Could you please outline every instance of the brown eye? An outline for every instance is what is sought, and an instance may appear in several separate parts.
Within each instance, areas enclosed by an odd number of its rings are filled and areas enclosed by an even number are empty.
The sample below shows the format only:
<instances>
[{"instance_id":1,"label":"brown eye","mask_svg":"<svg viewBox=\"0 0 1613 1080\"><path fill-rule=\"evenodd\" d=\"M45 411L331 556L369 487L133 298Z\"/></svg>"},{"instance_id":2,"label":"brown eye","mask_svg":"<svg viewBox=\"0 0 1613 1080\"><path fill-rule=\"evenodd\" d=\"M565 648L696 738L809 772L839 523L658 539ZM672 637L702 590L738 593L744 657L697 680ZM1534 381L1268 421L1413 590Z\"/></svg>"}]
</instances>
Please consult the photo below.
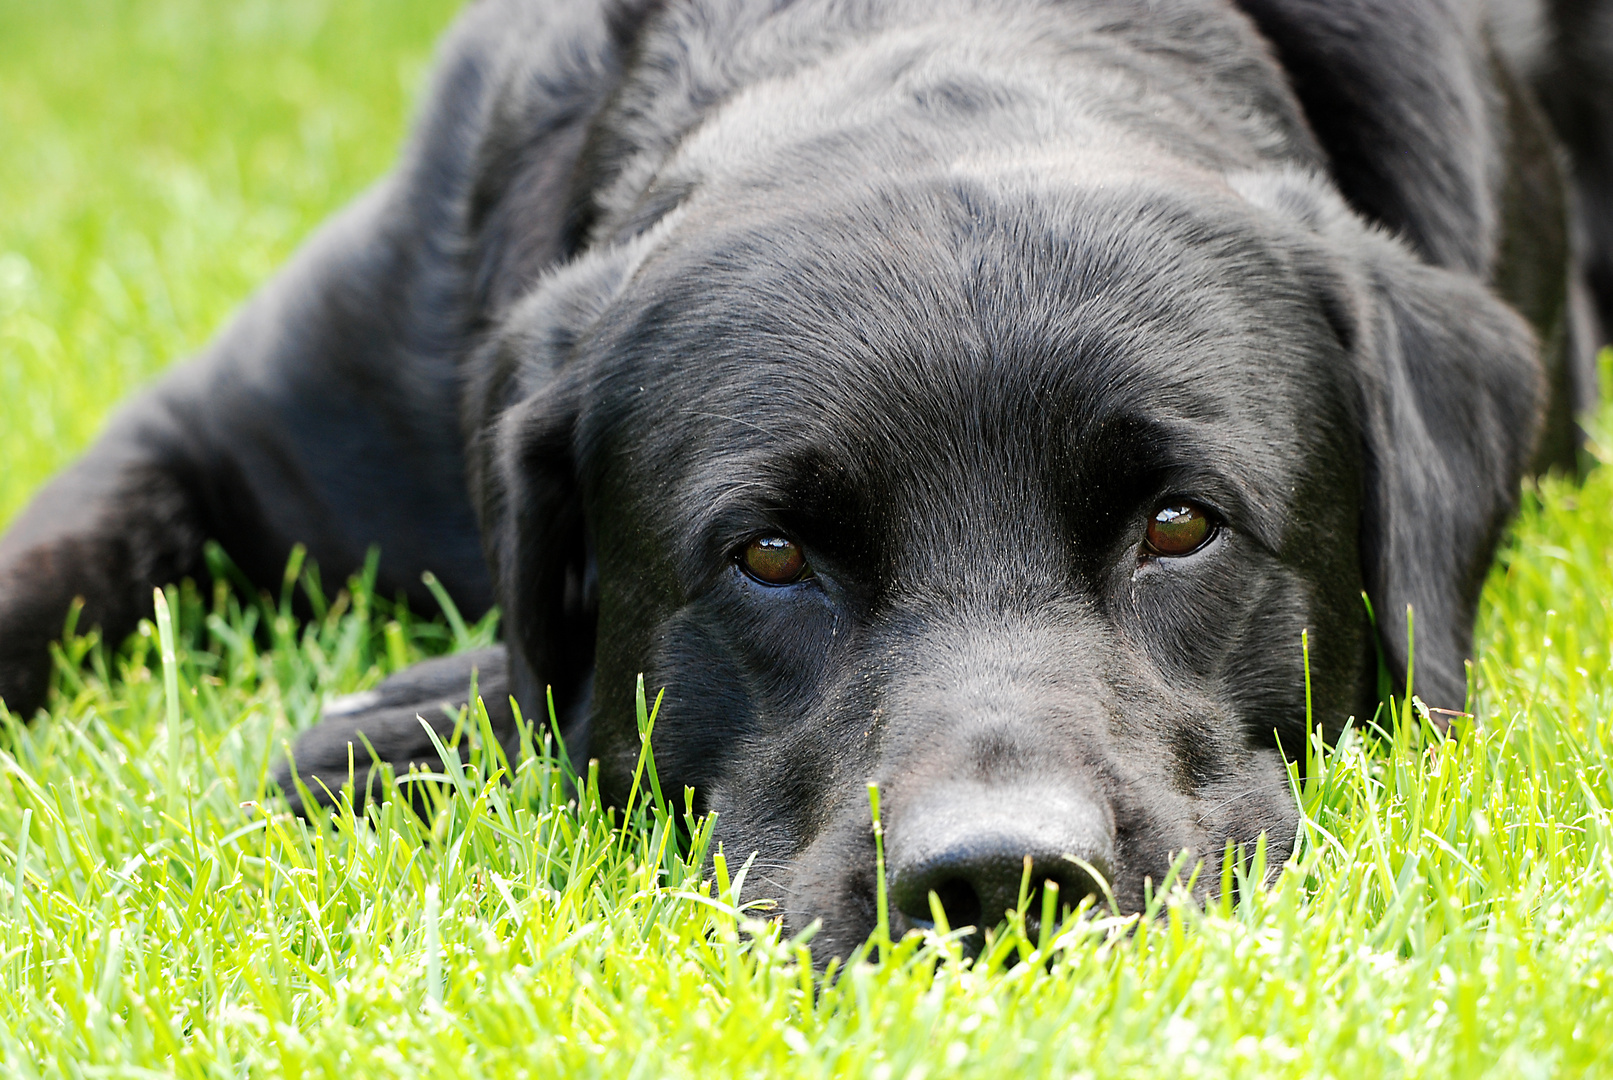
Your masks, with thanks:
<instances>
[{"instance_id":1,"label":"brown eye","mask_svg":"<svg viewBox=\"0 0 1613 1080\"><path fill-rule=\"evenodd\" d=\"M770 536L752 540L744 550L741 559L742 565L748 574L764 584L776 586L788 585L800 579L804 574L806 566L804 555L795 543L782 537Z\"/></svg>"},{"instance_id":2,"label":"brown eye","mask_svg":"<svg viewBox=\"0 0 1613 1080\"><path fill-rule=\"evenodd\" d=\"M1204 544L1212 532L1211 520L1202 509L1189 502L1162 507L1147 524L1146 543L1153 553L1169 557L1182 556L1192 553Z\"/></svg>"}]
</instances>

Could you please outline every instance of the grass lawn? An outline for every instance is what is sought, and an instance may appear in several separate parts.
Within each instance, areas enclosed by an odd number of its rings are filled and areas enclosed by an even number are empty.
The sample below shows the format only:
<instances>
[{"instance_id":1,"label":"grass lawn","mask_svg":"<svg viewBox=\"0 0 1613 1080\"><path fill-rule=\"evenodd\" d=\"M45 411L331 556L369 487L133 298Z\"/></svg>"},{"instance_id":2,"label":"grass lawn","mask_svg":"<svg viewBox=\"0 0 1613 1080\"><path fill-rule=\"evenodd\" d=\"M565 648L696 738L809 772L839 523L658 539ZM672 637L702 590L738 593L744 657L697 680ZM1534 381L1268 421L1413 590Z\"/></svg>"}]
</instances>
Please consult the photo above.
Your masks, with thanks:
<instances>
[{"instance_id":1,"label":"grass lawn","mask_svg":"<svg viewBox=\"0 0 1613 1080\"><path fill-rule=\"evenodd\" d=\"M543 740L506 786L474 751L475 716L466 718L469 764L426 827L399 805L310 827L289 818L263 788L280 741L315 719L323 695L363 688L417 656L486 641L493 629L415 622L356 582L326 599L305 575L320 618L298 626L283 601L173 590L175 659L162 663L164 628L148 627L115 657L76 643L49 720L0 733L0 1068L6 1075L693 1076L1443 1076L1613 1075L1613 727L1613 468L1601 465L1581 488L1553 482L1532 493L1484 594L1475 724L1449 741L1404 724L1393 738L1350 734L1299 795L1307 818L1300 848L1268 890L1244 883L1242 904L1200 908L1167 893L1154 920L1118 921L1096 909L1055 941L1025 941L1010 928L972 968L941 938L874 944L887 958L815 982L801 946L734 906L745 853L703 862L700 823L639 805L626 832L589 795L569 804ZM0 18L0 524L94 435L110 406L168 362L201 344L314 224L388 167L450 0L9 0ZM695 837L693 859L668 842L673 818Z\"/></svg>"}]
</instances>

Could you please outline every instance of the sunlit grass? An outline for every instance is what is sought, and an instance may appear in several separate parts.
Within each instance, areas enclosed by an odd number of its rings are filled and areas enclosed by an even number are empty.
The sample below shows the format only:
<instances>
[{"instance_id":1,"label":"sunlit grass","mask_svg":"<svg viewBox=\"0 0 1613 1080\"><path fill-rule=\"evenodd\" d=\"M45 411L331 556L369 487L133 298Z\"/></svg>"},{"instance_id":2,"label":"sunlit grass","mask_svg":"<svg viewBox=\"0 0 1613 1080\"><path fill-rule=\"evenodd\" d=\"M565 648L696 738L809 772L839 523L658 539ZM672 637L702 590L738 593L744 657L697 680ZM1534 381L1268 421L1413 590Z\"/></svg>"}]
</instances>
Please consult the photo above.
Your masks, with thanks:
<instances>
[{"instance_id":1,"label":"sunlit grass","mask_svg":"<svg viewBox=\"0 0 1613 1080\"><path fill-rule=\"evenodd\" d=\"M1266 889L1255 867L1238 886L1241 901L1202 908L1163 892L1154 919L1118 920L1095 908L1051 942L1028 941L1009 926L973 966L943 937L895 942L885 964L855 962L825 981L760 912L735 910L745 852L707 859L704 824L683 814L683 793L642 790L626 831L584 778L573 800L540 715L521 762L500 761L468 712L436 815L424 824L400 802L304 825L264 790L281 742L314 720L325 696L361 689L420 656L484 643L496 628L419 623L356 580L335 592L298 573L283 597L171 590L177 634L172 695L151 625L113 658L79 640L65 653L50 719L0 735L0 1070L15 1075L641 1076L1521 1076L1613 1073L1613 782L1607 773L1613 657L1613 469L1601 464L1582 486L1550 481L1532 493L1484 594L1476 720L1448 741L1406 724L1389 736L1350 734L1297 794L1307 814L1300 849ZM94 433L108 405L175 356L197 345L318 219L386 167L432 38L451 4L352 0L84 2L0 6L0 455L0 521ZM290 617L289 588L311 597L311 622Z\"/></svg>"}]
</instances>

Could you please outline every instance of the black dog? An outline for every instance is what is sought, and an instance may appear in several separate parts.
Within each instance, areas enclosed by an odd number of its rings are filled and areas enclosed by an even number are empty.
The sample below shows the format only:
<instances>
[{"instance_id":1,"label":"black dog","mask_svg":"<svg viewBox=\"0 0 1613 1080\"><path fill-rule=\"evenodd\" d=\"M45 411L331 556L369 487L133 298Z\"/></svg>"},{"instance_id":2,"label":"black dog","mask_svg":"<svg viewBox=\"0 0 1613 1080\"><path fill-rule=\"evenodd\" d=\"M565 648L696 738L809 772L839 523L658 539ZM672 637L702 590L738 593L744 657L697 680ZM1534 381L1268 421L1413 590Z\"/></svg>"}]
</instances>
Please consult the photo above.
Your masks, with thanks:
<instances>
[{"instance_id":1,"label":"black dog","mask_svg":"<svg viewBox=\"0 0 1613 1080\"><path fill-rule=\"evenodd\" d=\"M1306 629L1317 718L1330 731L1373 710L1378 649L1429 704L1460 709L1478 589L1526 468L1573 460L1570 408L1588 403L1597 306L1613 298L1608 69L1596 61L1593 5L1561 4L1562 42L1511 9L1490 18L1463 0L700 0L597 5L481 0L450 35L430 103L398 171L321 233L208 350L121 412L96 448L43 492L0 544L0 696L32 711L72 598L113 638L131 630L155 584L198 573L211 536L255 582L275 582L295 541L330 575L350 572L379 544L382 586L427 602L418 578L432 569L464 610L503 606L508 650L432 663L340 705L295 747L303 777L340 787L356 731L401 769L433 756L416 717L464 690L473 665L504 736L511 693L534 716L551 684L573 749L598 758L606 792L622 796L639 746L630 699L637 672L668 692L655 746L665 787L694 786L729 853L756 852L792 929L820 917L819 955L843 954L871 929L874 871L866 780L882 785L897 930L928 921L933 890L955 924L993 923L1015 899L1025 856L1073 902L1106 880L1129 910L1184 848L1215 866L1227 842L1291 844L1296 822L1283 762L1304 740ZM1538 99L1575 145L1585 276L1571 273L1568 184ZM1415 610L1415 673L1404 616Z\"/></svg>"}]
</instances>

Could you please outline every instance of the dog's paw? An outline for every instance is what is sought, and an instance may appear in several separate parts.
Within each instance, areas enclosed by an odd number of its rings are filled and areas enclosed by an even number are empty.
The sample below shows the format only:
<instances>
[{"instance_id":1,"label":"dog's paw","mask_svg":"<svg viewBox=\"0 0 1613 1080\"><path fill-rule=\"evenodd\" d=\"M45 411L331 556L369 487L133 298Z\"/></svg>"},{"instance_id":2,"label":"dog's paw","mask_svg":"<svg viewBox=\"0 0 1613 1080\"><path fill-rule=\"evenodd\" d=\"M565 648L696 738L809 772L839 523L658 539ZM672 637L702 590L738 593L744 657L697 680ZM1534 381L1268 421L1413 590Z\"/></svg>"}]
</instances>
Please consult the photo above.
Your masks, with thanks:
<instances>
[{"instance_id":1,"label":"dog's paw","mask_svg":"<svg viewBox=\"0 0 1613 1080\"><path fill-rule=\"evenodd\" d=\"M60 639L70 602L58 605L50 587L53 575L61 575L40 552L30 551L18 556L0 556L0 701L15 718L30 721L46 701L52 667L50 644Z\"/></svg>"},{"instance_id":2,"label":"dog's paw","mask_svg":"<svg viewBox=\"0 0 1613 1080\"><path fill-rule=\"evenodd\" d=\"M27 648L8 651L0 646L0 702L15 718L28 721L45 702L50 673L50 658L48 652Z\"/></svg>"},{"instance_id":3,"label":"dog's paw","mask_svg":"<svg viewBox=\"0 0 1613 1080\"><path fill-rule=\"evenodd\" d=\"M381 794L381 764L390 765L396 778L406 778L412 770L438 774L443 764L426 726L445 744L452 738L461 708L469 701L472 679L487 709L494 736L511 753L515 726L508 696L507 655L502 646L422 662L387 679L372 690L333 699L328 704L319 723L298 737L289 759L281 763L272 774L296 813L304 813L303 793L321 805L332 806L350 783L355 809ZM411 798L419 805L419 793L411 790ZM293 764L301 789L292 779Z\"/></svg>"}]
</instances>

